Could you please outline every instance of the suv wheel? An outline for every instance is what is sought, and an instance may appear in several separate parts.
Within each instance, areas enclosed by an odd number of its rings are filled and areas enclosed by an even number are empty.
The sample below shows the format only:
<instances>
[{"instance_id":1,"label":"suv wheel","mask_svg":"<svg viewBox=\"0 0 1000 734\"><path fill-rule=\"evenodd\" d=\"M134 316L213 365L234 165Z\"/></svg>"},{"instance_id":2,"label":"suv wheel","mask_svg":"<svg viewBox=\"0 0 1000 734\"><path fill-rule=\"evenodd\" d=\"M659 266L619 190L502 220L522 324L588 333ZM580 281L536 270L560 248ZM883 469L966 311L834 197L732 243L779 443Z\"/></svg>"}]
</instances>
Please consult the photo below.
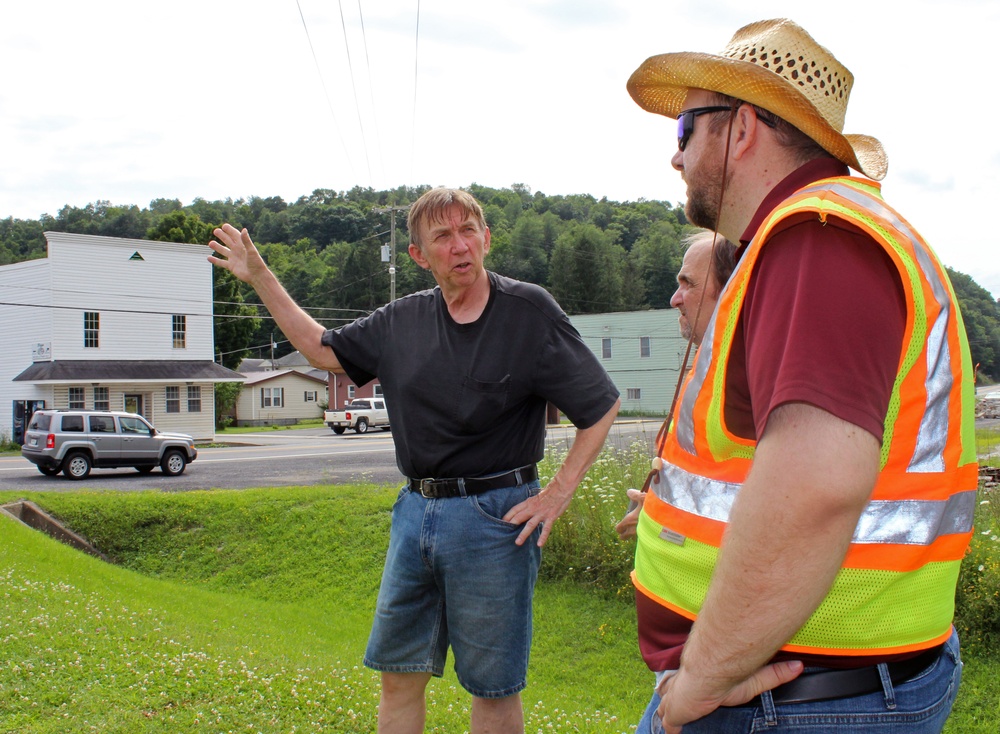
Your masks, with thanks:
<instances>
[{"instance_id":1,"label":"suv wheel","mask_svg":"<svg viewBox=\"0 0 1000 734\"><path fill-rule=\"evenodd\" d=\"M357 434L363 434L367 432L368 428L368 421L363 417L359 417L356 424L355 430Z\"/></svg>"},{"instance_id":2,"label":"suv wheel","mask_svg":"<svg viewBox=\"0 0 1000 734\"><path fill-rule=\"evenodd\" d=\"M87 453L78 451L69 454L64 461L62 468L63 474L68 478L74 480L81 480L85 478L89 475L92 466L91 459Z\"/></svg>"},{"instance_id":3,"label":"suv wheel","mask_svg":"<svg viewBox=\"0 0 1000 734\"><path fill-rule=\"evenodd\" d=\"M176 449L171 449L166 452L161 463L161 469L164 474L171 476L176 476L182 474L185 469L187 461L183 453Z\"/></svg>"},{"instance_id":4,"label":"suv wheel","mask_svg":"<svg viewBox=\"0 0 1000 734\"><path fill-rule=\"evenodd\" d=\"M142 465L134 467L139 473L145 475L151 473L155 467L152 465Z\"/></svg>"},{"instance_id":5,"label":"suv wheel","mask_svg":"<svg viewBox=\"0 0 1000 734\"><path fill-rule=\"evenodd\" d=\"M60 467L52 467L37 465L38 471L46 476L56 476L60 471Z\"/></svg>"}]
</instances>

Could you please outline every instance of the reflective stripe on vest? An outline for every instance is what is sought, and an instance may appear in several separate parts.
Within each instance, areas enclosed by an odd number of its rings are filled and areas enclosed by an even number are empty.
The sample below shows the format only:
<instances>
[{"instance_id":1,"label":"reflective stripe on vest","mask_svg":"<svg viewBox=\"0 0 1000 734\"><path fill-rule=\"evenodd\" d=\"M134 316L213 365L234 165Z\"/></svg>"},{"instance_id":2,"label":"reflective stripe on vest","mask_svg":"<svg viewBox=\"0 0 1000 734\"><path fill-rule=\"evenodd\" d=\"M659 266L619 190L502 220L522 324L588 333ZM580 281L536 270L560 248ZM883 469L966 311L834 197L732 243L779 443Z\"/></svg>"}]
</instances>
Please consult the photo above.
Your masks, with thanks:
<instances>
[{"instance_id":1,"label":"reflective stripe on vest","mask_svg":"<svg viewBox=\"0 0 1000 734\"><path fill-rule=\"evenodd\" d=\"M764 222L723 290L680 398L676 417L662 449L663 467L641 514L634 580L641 593L693 620L706 593L731 508L752 463L756 442L730 434L725 424L725 371L743 301L756 259L774 228L790 217L813 213L823 221L832 216L854 224L884 249L898 270L906 300L907 318L899 365L885 421L879 474L872 496L859 521L842 568L829 595L784 649L845 655L927 648L947 637L953 614L953 597L960 561L971 537L978 473L974 439L974 389L967 341L951 286L940 262L907 223L881 201L879 185L857 179L839 178L818 182L789 196Z\"/></svg>"}]
</instances>

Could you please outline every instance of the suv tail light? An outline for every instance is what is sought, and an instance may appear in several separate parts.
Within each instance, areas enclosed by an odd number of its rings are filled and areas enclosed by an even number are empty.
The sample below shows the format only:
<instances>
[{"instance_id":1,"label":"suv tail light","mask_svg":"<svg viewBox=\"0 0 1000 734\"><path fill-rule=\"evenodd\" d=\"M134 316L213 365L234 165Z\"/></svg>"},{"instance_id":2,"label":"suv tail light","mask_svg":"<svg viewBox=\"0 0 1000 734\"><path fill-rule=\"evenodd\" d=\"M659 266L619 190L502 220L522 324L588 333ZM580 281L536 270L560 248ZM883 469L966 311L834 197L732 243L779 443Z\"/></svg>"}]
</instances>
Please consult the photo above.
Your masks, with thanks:
<instances>
[{"instance_id":1,"label":"suv tail light","mask_svg":"<svg viewBox=\"0 0 1000 734\"><path fill-rule=\"evenodd\" d=\"M351 420L351 414L350 412L346 412L345 415L346 420Z\"/></svg>"},{"instance_id":2,"label":"suv tail light","mask_svg":"<svg viewBox=\"0 0 1000 734\"><path fill-rule=\"evenodd\" d=\"M54 449L55 445L55 434L49 433L46 439L46 449Z\"/></svg>"}]
</instances>

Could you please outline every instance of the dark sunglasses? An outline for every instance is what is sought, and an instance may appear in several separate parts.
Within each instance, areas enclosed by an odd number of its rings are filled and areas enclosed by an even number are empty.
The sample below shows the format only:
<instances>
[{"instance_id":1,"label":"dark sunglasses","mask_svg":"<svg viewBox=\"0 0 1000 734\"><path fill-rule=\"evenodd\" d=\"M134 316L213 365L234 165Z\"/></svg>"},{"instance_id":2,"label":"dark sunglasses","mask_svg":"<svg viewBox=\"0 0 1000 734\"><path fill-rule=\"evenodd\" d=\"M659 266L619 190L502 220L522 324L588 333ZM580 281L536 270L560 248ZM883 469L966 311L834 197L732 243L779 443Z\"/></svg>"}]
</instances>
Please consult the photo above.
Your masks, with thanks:
<instances>
[{"instance_id":1,"label":"dark sunglasses","mask_svg":"<svg viewBox=\"0 0 1000 734\"><path fill-rule=\"evenodd\" d=\"M693 134L695 118L701 115L705 114L721 112L733 112L737 108L729 106L706 106L693 108L683 111L677 117L678 129L677 127L678 147L680 151L684 151L691 136Z\"/></svg>"}]
</instances>

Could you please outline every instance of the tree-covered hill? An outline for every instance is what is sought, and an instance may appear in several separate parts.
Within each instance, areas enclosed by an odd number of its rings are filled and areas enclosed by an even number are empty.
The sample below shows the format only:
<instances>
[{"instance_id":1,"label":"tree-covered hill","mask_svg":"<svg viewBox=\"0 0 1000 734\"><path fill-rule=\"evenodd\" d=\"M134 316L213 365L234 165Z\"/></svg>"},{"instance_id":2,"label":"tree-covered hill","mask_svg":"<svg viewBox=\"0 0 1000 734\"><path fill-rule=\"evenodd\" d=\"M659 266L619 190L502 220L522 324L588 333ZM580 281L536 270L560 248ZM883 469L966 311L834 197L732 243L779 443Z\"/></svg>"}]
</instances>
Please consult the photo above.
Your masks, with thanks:
<instances>
[{"instance_id":1,"label":"tree-covered hill","mask_svg":"<svg viewBox=\"0 0 1000 734\"><path fill-rule=\"evenodd\" d=\"M389 244L393 216L396 233L395 296L434 286L433 279L407 256L406 207L429 187L423 186L380 191L359 187L343 192L320 188L290 204L277 196L218 201L195 200L186 206L176 199L155 199L146 208L100 201L81 207L65 206L54 216L44 215L37 220L0 219L0 265L45 256L44 230L185 242L206 242L213 228L225 222L246 228L292 296L323 324L333 327L373 310L390 299L389 265L382 261L382 246ZM680 240L688 228L682 206L662 201L617 202L582 194L549 196L518 183L500 190L473 183L467 188L480 201L492 233L492 248L486 264L492 270L547 287L569 314L668 307L683 254ZM216 276L217 348L227 366L250 354L269 355L271 342L278 342L277 357L292 349L263 312L246 304L257 303L257 296L242 283ZM1000 379L1000 305L969 276L950 270L966 320L974 359L982 377Z\"/></svg>"}]
</instances>

